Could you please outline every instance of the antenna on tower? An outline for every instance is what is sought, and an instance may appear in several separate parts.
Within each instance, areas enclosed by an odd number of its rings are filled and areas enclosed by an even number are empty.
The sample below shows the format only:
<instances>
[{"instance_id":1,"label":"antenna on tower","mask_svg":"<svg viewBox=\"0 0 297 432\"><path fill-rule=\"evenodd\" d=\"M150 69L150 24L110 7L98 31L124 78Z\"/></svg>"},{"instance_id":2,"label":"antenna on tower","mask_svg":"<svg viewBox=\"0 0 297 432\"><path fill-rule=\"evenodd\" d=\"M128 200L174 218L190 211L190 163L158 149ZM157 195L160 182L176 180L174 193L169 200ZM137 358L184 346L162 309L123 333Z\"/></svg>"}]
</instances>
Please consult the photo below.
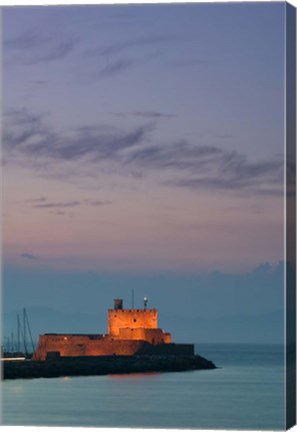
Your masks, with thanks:
<instances>
[{"instance_id":1,"label":"antenna on tower","mask_svg":"<svg viewBox=\"0 0 297 432\"><path fill-rule=\"evenodd\" d=\"M147 297L144 297L144 307L145 311L147 308L147 304L148 300Z\"/></svg>"}]
</instances>

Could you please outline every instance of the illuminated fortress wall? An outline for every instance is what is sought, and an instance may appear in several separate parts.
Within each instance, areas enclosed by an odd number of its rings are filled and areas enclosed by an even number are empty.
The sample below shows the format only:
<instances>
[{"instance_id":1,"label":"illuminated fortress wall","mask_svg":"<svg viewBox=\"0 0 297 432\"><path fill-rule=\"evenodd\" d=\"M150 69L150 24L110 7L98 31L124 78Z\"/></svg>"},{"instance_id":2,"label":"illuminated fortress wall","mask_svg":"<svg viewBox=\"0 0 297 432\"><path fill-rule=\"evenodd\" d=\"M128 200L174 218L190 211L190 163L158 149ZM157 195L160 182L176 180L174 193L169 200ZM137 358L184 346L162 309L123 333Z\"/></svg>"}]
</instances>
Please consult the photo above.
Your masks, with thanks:
<instances>
[{"instance_id":1,"label":"illuminated fortress wall","mask_svg":"<svg viewBox=\"0 0 297 432\"><path fill-rule=\"evenodd\" d=\"M129 340L133 339L134 340L143 340L153 345L165 343L171 343L171 337L170 333L165 333L162 329L132 328L122 328L119 330L119 334L117 338L122 339Z\"/></svg>"},{"instance_id":2,"label":"illuminated fortress wall","mask_svg":"<svg viewBox=\"0 0 297 432\"><path fill-rule=\"evenodd\" d=\"M125 355L132 356L144 346L144 341L136 340L115 340L106 335L92 335L52 334L40 335L37 351L34 353L33 360L45 360L48 352L57 352L62 357L96 356Z\"/></svg>"},{"instance_id":3,"label":"illuminated fortress wall","mask_svg":"<svg viewBox=\"0 0 297 432\"><path fill-rule=\"evenodd\" d=\"M130 329L158 329L158 313L157 309L108 309L108 332L110 336L118 337L121 329L129 328Z\"/></svg>"}]
</instances>

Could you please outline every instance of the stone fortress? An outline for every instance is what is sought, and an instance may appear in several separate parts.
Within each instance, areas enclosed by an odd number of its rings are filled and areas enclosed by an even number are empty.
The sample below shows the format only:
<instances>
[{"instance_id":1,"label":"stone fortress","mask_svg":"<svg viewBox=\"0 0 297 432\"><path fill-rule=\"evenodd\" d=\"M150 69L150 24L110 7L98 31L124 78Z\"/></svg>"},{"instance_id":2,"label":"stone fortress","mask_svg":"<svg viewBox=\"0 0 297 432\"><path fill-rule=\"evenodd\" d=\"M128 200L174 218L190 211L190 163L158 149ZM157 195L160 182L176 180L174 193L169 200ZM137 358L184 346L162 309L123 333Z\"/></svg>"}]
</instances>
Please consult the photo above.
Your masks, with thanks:
<instances>
[{"instance_id":1,"label":"stone fortress","mask_svg":"<svg viewBox=\"0 0 297 432\"><path fill-rule=\"evenodd\" d=\"M145 354L161 354L194 355L194 344L178 344L172 343L171 334L164 331L158 327L158 309L147 309L147 300L145 297L143 309L123 309L123 299L114 299L114 308L108 310L108 334L59 334L53 333L40 335L37 349L33 356L33 360L45 360L51 356L68 357L107 356L129 356Z\"/></svg>"}]
</instances>

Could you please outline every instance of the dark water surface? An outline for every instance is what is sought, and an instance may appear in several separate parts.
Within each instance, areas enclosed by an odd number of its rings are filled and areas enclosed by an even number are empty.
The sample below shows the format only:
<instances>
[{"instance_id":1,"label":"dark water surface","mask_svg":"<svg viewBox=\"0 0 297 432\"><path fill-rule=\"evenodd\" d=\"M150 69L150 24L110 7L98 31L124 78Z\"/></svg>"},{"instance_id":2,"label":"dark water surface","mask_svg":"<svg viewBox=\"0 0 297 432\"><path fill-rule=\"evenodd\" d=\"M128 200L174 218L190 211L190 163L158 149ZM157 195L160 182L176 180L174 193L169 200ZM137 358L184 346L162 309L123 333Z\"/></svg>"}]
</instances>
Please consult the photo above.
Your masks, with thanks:
<instances>
[{"instance_id":1,"label":"dark water surface","mask_svg":"<svg viewBox=\"0 0 297 432\"><path fill-rule=\"evenodd\" d=\"M284 429L284 366L283 345L250 345L202 344L197 346L197 352L214 362L220 369L213 370L170 373L117 375L113 376L71 377L45 379L17 380L7 380L2 383L2 424L9 425L127 427L206 429L244 429L269 430Z\"/></svg>"}]
</instances>

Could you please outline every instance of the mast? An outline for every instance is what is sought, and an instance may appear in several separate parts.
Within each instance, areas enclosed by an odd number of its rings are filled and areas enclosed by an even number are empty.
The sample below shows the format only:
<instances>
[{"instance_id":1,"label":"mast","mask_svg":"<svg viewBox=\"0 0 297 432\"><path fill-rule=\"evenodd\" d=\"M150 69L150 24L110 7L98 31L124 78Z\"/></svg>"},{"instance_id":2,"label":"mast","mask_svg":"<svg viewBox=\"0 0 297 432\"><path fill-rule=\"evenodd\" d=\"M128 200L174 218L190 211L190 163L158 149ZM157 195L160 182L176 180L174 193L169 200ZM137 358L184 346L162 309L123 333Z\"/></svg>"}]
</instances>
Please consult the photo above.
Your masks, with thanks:
<instances>
[{"instance_id":1,"label":"mast","mask_svg":"<svg viewBox=\"0 0 297 432\"><path fill-rule=\"evenodd\" d=\"M18 313L17 318L17 351L20 352L20 318Z\"/></svg>"},{"instance_id":2,"label":"mast","mask_svg":"<svg viewBox=\"0 0 297 432\"><path fill-rule=\"evenodd\" d=\"M23 308L23 338L24 350L25 354L29 353L27 352L26 335L26 315L25 308Z\"/></svg>"},{"instance_id":3,"label":"mast","mask_svg":"<svg viewBox=\"0 0 297 432\"><path fill-rule=\"evenodd\" d=\"M15 333L11 332L11 347L10 348L11 352L14 352L14 347L15 349L14 344L14 334Z\"/></svg>"},{"instance_id":4,"label":"mast","mask_svg":"<svg viewBox=\"0 0 297 432\"><path fill-rule=\"evenodd\" d=\"M31 331L29 322L26 310L24 308L25 313L25 317L28 328L29 333L30 337L30 339L32 346L33 351L34 353L35 349L34 345Z\"/></svg>"}]
</instances>

